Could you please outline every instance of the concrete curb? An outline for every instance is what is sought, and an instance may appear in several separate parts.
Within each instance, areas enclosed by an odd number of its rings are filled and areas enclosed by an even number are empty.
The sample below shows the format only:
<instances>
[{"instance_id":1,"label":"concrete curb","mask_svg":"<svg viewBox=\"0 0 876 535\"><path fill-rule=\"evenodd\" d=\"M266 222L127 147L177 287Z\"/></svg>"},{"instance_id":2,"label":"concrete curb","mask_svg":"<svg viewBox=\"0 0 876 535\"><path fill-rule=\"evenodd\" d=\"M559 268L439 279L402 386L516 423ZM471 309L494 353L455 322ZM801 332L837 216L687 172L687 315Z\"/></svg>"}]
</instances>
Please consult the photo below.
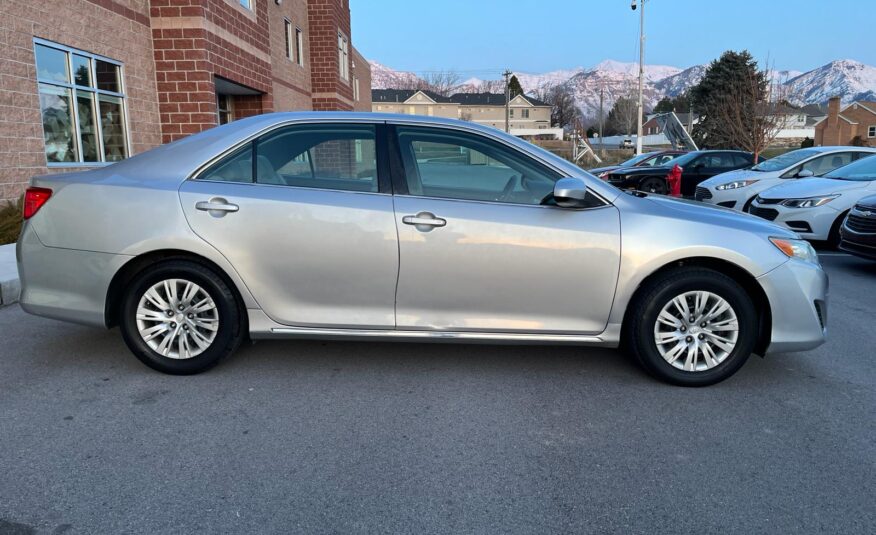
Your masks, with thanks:
<instances>
[{"instance_id":1,"label":"concrete curb","mask_svg":"<svg viewBox=\"0 0 876 535\"><path fill-rule=\"evenodd\" d=\"M18 302L20 291L20 284L15 254L15 244L9 244L0 246L0 306L4 306Z\"/></svg>"}]
</instances>

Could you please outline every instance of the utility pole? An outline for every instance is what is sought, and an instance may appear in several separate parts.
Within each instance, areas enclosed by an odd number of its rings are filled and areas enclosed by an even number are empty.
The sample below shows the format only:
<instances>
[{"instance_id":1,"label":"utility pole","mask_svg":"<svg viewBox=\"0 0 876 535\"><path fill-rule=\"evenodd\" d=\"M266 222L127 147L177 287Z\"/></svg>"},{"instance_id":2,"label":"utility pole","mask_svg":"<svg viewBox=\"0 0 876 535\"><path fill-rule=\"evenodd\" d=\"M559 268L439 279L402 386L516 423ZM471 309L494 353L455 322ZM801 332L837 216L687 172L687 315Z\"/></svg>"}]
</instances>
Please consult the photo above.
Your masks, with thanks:
<instances>
[{"instance_id":1,"label":"utility pole","mask_svg":"<svg viewBox=\"0 0 876 535\"><path fill-rule=\"evenodd\" d=\"M637 130L636 153L638 155L642 154L643 118L643 95L644 73L644 55L645 45L644 22L644 9L646 0L640 0L641 7L640 12L640 37L639 68L638 91L638 117ZM637 6L637 0L631 0L631 7L634 11Z\"/></svg>"},{"instance_id":2,"label":"utility pole","mask_svg":"<svg viewBox=\"0 0 876 535\"><path fill-rule=\"evenodd\" d=\"M510 134L510 77L513 73L507 68L503 75L505 79L505 132Z\"/></svg>"},{"instance_id":3,"label":"utility pole","mask_svg":"<svg viewBox=\"0 0 876 535\"><path fill-rule=\"evenodd\" d=\"M599 138L600 148L604 150L603 141L604 115L604 82L601 82L600 85L599 108Z\"/></svg>"}]
</instances>

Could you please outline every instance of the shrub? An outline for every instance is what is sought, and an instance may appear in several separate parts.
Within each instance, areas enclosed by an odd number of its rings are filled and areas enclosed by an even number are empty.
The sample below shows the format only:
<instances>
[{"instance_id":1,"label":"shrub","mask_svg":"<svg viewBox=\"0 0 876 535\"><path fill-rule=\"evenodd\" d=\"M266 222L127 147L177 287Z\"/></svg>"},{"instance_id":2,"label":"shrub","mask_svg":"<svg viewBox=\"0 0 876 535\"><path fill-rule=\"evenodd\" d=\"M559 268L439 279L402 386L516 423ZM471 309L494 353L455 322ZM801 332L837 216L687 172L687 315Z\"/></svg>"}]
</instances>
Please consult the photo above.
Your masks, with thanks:
<instances>
[{"instance_id":1,"label":"shrub","mask_svg":"<svg viewBox=\"0 0 876 535\"><path fill-rule=\"evenodd\" d=\"M22 221L22 208L23 198L19 198L16 202L7 202L5 206L0 209L0 245L2 245L16 242L20 233Z\"/></svg>"}]
</instances>

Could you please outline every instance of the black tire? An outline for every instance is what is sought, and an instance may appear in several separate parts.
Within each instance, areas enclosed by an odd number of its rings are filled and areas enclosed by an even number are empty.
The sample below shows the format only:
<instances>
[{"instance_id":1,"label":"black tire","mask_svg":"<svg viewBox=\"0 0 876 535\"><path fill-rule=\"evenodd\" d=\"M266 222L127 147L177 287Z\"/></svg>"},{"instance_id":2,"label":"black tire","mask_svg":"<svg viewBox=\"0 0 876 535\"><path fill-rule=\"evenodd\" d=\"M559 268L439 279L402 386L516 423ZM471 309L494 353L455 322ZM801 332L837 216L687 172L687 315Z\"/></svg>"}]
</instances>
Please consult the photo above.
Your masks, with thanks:
<instances>
[{"instance_id":1,"label":"black tire","mask_svg":"<svg viewBox=\"0 0 876 535\"><path fill-rule=\"evenodd\" d=\"M826 244L830 249L834 250L838 249L841 239L840 229L848 214L848 212L843 212L836 220L833 224L829 232L828 239Z\"/></svg>"},{"instance_id":2,"label":"black tire","mask_svg":"<svg viewBox=\"0 0 876 535\"><path fill-rule=\"evenodd\" d=\"M644 180L641 184L640 190L646 192L657 194L664 195L668 192L668 187L665 179L656 177L652 177Z\"/></svg>"},{"instance_id":3,"label":"black tire","mask_svg":"<svg viewBox=\"0 0 876 535\"><path fill-rule=\"evenodd\" d=\"M627 315L628 320L625 326L623 345L647 372L662 380L675 385L695 387L712 385L728 378L740 369L753 351L756 343L758 324L757 312L751 298L743 288L730 277L711 269L695 267L680 267L657 276L638 292ZM661 356L654 338L654 328L661 309L675 297L687 291L708 291L724 299L736 312L739 328L736 345L723 361L713 368L701 371L685 371L674 367Z\"/></svg>"},{"instance_id":4,"label":"black tire","mask_svg":"<svg viewBox=\"0 0 876 535\"><path fill-rule=\"evenodd\" d=\"M211 368L235 351L246 335L241 308L234 293L218 275L204 265L189 260L169 260L159 264L151 266L136 276L130 283L123 298L119 323L123 338L127 346L141 362L158 371L174 375L188 375L200 373ZM140 334L137 324L137 311L141 296L155 284L168 279L181 279L195 283L203 289L215 303L218 326L215 337L206 349L196 356L182 359L170 358L159 353L149 346Z\"/></svg>"}]
</instances>

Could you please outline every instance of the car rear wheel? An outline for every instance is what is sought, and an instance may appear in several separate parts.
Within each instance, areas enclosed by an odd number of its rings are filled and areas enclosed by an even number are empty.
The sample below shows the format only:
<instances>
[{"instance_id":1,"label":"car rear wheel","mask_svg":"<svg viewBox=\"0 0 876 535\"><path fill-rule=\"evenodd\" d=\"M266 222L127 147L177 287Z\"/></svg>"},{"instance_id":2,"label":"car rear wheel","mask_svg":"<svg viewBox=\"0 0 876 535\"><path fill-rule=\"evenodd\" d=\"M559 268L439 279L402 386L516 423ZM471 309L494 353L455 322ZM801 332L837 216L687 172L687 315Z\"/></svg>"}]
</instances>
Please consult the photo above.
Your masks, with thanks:
<instances>
[{"instance_id":1,"label":"car rear wheel","mask_svg":"<svg viewBox=\"0 0 876 535\"><path fill-rule=\"evenodd\" d=\"M632 305L626 332L626 345L641 365L651 374L670 383L683 386L706 386L725 380L736 372L747 360L754 348L758 324L756 311L751 299L740 285L724 274L706 268L688 267L674 270L661 275L644 287Z\"/></svg>"},{"instance_id":2,"label":"car rear wheel","mask_svg":"<svg viewBox=\"0 0 876 535\"><path fill-rule=\"evenodd\" d=\"M221 278L201 264L184 260L175 260L159 264L138 275L129 285L123 301L120 325L123 337L130 350L146 365L156 370L175 375L185 375L199 373L214 366L238 347L244 335L241 320L240 308L233 293Z\"/></svg>"},{"instance_id":3,"label":"car rear wheel","mask_svg":"<svg viewBox=\"0 0 876 535\"><path fill-rule=\"evenodd\" d=\"M649 178L643 181L641 186L641 190L650 193L665 195L667 192L667 187L666 180L660 178L652 177L654 178Z\"/></svg>"}]
</instances>

